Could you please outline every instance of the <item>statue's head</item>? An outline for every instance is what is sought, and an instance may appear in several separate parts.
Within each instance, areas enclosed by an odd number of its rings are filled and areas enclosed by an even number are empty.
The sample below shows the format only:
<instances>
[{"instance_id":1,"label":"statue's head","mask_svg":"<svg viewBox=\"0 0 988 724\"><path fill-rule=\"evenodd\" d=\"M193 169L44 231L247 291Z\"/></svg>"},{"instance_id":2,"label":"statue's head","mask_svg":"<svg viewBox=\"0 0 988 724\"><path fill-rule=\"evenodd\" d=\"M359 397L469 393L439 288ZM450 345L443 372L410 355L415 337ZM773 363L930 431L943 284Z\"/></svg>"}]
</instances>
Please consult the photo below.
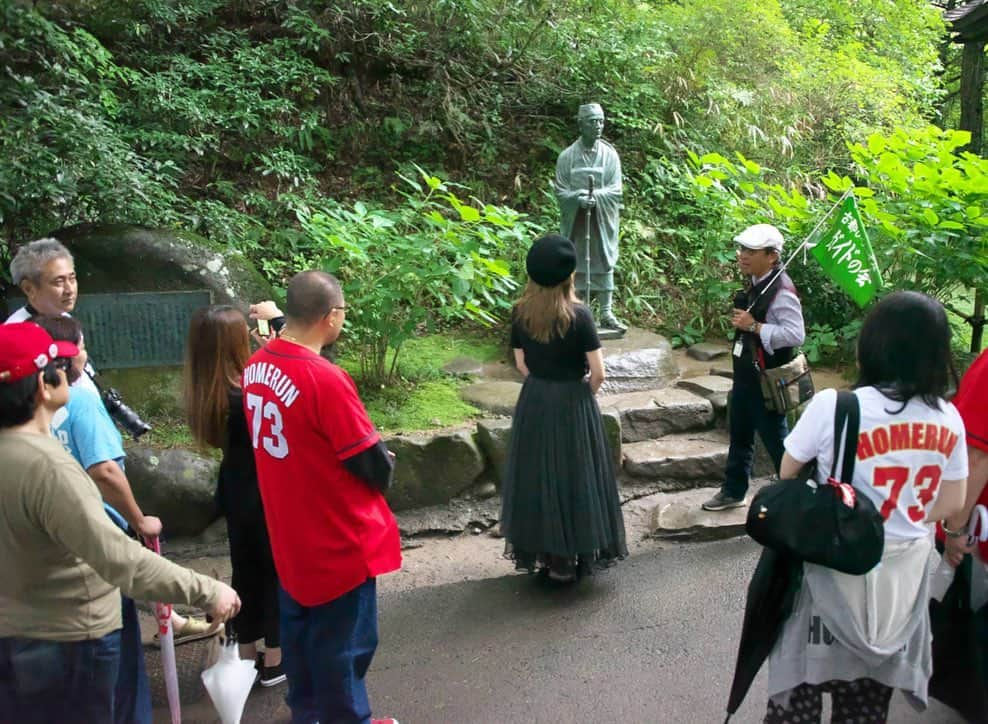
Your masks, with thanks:
<instances>
[{"instance_id":1,"label":"statue's head","mask_svg":"<svg viewBox=\"0 0 988 724\"><path fill-rule=\"evenodd\" d=\"M604 114L601 106L597 103L583 104L579 108L577 117L581 138L586 145L592 145L595 141L601 137L604 125Z\"/></svg>"}]
</instances>

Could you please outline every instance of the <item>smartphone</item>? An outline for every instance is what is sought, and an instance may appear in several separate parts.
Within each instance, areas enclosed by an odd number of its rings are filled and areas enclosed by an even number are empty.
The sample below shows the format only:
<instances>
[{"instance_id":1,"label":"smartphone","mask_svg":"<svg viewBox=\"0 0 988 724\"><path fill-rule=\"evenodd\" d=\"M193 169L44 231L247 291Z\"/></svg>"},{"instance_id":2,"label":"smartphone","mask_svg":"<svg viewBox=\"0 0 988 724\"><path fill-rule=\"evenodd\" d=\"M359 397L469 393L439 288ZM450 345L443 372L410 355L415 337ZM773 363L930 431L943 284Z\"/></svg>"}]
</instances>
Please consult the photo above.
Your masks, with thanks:
<instances>
[{"instance_id":1,"label":"smartphone","mask_svg":"<svg viewBox=\"0 0 988 724\"><path fill-rule=\"evenodd\" d=\"M257 331L259 335L266 338L266 337L270 336L270 326L268 320L262 319L257 319Z\"/></svg>"}]
</instances>

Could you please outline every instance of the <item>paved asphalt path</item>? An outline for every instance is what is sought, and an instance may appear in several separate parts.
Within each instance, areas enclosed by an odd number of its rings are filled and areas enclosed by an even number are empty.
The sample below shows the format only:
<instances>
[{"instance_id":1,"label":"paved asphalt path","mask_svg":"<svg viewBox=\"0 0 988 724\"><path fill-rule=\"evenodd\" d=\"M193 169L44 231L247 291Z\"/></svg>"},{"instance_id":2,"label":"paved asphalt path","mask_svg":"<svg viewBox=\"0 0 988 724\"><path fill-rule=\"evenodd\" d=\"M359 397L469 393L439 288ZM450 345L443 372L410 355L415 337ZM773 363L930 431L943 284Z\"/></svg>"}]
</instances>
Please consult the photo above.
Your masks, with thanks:
<instances>
[{"instance_id":1,"label":"paved asphalt path","mask_svg":"<svg viewBox=\"0 0 988 724\"><path fill-rule=\"evenodd\" d=\"M757 556L757 545L747 539L675 546L640 554L610 570L568 588L547 587L533 577L517 575L390 594L383 580L379 599L381 642L368 680L375 716L396 716L402 724L571 722L575 723L633 722L717 724L722 723L743 611L745 588ZM244 722L285 721L284 688L253 692ZM890 723L964 724L961 718L935 701L924 715L918 715L895 693ZM732 723L761 722L765 706L764 669ZM189 709L190 722L204 708Z\"/></svg>"}]
</instances>

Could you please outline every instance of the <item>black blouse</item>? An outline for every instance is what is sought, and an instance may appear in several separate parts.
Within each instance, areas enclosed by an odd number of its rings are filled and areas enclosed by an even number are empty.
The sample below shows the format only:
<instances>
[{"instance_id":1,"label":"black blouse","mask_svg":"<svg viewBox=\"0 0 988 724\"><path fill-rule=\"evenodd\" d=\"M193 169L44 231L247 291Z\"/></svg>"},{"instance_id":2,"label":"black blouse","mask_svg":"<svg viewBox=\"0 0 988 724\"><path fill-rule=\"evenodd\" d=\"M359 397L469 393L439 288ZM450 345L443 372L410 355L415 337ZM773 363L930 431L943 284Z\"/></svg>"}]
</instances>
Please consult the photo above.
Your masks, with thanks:
<instances>
[{"instance_id":1,"label":"black blouse","mask_svg":"<svg viewBox=\"0 0 988 724\"><path fill-rule=\"evenodd\" d=\"M573 303L574 316L568 331L561 337L554 337L547 343L538 342L530 337L517 320L513 320L511 330L511 346L524 351L525 363L531 375L543 379L565 381L582 379L589 371L586 353L599 349L601 346L590 311L584 304Z\"/></svg>"},{"instance_id":2,"label":"black blouse","mask_svg":"<svg viewBox=\"0 0 988 724\"><path fill-rule=\"evenodd\" d=\"M263 509L259 492L254 454L246 418L243 407L243 391L237 388L229 391L228 396L229 408L227 420L226 440L223 449L223 457L220 465L217 498L220 512L229 518L233 517L239 520L258 522L263 522Z\"/></svg>"}]
</instances>

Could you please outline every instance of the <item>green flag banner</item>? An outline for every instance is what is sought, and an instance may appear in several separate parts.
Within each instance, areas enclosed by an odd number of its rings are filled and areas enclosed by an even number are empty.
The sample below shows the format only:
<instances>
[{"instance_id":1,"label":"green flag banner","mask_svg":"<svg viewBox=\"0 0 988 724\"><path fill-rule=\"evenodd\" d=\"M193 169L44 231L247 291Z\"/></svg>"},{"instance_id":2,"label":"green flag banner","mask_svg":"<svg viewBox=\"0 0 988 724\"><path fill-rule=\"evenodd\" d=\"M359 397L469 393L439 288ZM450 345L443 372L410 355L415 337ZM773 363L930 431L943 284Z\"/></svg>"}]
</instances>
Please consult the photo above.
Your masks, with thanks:
<instances>
[{"instance_id":1,"label":"green flag banner","mask_svg":"<svg viewBox=\"0 0 988 724\"><path fill-rule=\"evenodd\" d=\"M826 272L859 306L863 307L872 299L882 286L882 279L853 195L849 194L838 203L828 227L824 230L810 250Z\"/></svg>"}]
</instances>

